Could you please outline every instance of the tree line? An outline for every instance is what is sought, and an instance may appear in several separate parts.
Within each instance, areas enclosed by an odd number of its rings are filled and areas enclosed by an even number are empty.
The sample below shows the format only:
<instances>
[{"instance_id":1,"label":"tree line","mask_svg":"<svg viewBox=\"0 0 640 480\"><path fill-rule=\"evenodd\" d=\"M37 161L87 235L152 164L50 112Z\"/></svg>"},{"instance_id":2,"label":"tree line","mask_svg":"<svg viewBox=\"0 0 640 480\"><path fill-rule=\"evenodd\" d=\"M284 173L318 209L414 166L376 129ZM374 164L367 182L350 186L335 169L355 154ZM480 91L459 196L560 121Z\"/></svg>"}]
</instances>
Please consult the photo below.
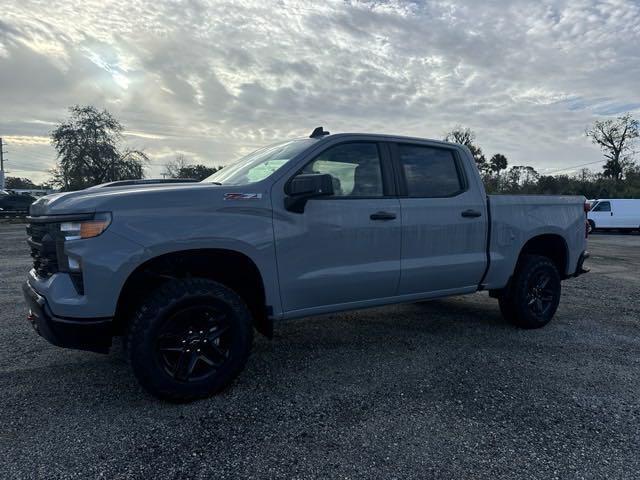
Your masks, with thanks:
<instances>
[{"instance_id":1,"label":"tree line","mask_svg":"<svg viewBox=\"0 0 640 480\"><path fill-rule=\"evenodd\" d=\"M495 194L538 194L561 195L583 195L589 199L600 198L640 198L640 167L635 160L637 140L640 136L640 123L628 113L614 119L598 120L590 127L585 130L585 135L603 151L604 163L601 172L594 172L587 168L583 168L572 174L543 175L530 165L515 165L508 168L508 160L504 154L496 153L488 161L481 148L476 143L476 134L469 129L458 126L444 136L445 141L461 144L469 148L483 179L487 192Z\"/></svg>"},{"instance_id":2,"label":"tree line","mask_svg":"<svg viewBox=\"0 0 640 480\"><path fill-rule=\"evenodd\" d=\"M613 119L599 120L585 130L585 135L603 151L604 164L600 172L583 169L572 175L542 175L529 165L514 165L510 167L507 157L500 153L493 154L488 160L476 140L476 134L468 128L458 126L444 136L445 141L465 145L471 152L489 193L522 194L554 194L583 195L589 198L640 198L640 166L634 161L636 141L640 135L639 122L628 113ZM76 106L69 108L69 118L58 125L51 133L51 141L57 153L57 163L51 172L51 180L44 185L36 185L27 178L7 177L7 188L47 188L53 186L65 191L82 189L105 182L143 178L150 159L143 151L128 148L124 143L124 126L106 110L99 110L93 106ZM166 164L162 176L170 178L189 178L200 181L222 168L189 163L183 154Z\"/></svg>"}]
</instances>

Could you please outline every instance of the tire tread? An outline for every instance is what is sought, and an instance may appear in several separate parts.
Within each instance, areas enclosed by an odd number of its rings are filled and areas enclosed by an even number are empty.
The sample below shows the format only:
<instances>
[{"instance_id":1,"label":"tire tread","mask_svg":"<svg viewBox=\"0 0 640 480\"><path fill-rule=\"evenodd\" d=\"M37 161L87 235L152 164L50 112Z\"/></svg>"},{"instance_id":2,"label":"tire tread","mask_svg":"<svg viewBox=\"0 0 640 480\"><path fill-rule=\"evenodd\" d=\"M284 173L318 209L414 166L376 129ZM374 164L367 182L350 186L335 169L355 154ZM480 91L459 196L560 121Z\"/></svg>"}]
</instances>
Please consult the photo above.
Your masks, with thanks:
<instances>
[{"instance_id":1,"label":"tire tread","mask_svg":"<svg viewBox=\"0 0 640 480\"><path fill-rule=\"evenodd\" d=\"M515 273L504 295L499 298L499 304L501 312L504 318L520 328L529 329L541 328L551 321L558 307L560 292L560 276L554 263L547 257L540 255L524 255L517 265ZM532 318L531 314L524 304L528 282L531 276L541 267L552 269L556 277L556 280L559 286L558 298L554 305L548 319L542 319Z\"/></svg>"},{"instance_id":2,"label":"tire tread","mask_svg":"<svg viewBox=\"0 0 640 480\"><path fill-rule=\"evenodd\" d=\"M138 380L145 389L157 397L174 402L181 403L211 396L226 387L243 369L249 356L253 335L251 315L248 308L242 299L232 290L220 283L204 278L185 278L172 280L162 285L151 294L146 300L142 301L129 325L126 338L126 349L129 361ZM183 391L159 386L152 380L153 373L140 357L140 346L151 335L150 331L153 327L156 320L169 312L172 306L191 297L203 296L213 296L217 299L226 303L233 309L241 332L247 337L244 343L246 347L240 359L233 367L224 380L209 388L193 388Z\"/></svg>"}]
</instances>

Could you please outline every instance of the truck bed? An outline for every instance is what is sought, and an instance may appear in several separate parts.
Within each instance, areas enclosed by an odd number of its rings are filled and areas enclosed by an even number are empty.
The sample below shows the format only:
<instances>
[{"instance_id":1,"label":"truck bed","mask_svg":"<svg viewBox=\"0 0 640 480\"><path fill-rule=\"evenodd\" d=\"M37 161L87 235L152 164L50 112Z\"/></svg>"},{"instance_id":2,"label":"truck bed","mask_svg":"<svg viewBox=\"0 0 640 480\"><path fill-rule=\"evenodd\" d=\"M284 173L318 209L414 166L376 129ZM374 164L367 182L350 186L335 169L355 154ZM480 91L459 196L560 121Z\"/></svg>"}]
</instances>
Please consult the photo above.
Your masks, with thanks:
<instances>
[{"instance_id":1,"label":"truck bed","mask_svg":"<svg viewBox=\"0 0 640 480\"><path fill-rule=\"evenodd\" d=\"M519 253L527 240L537 235L560 235L567 245L567 266L563 274L568 277L575 272L580 253L586 249L584 204L586 200L583 196L506 195L488 195L488 205L490 221L488 253L489 257L489 268L483 283L485 288L500 288L505 285L514 270Z\"/></svg>"}]
</instances>

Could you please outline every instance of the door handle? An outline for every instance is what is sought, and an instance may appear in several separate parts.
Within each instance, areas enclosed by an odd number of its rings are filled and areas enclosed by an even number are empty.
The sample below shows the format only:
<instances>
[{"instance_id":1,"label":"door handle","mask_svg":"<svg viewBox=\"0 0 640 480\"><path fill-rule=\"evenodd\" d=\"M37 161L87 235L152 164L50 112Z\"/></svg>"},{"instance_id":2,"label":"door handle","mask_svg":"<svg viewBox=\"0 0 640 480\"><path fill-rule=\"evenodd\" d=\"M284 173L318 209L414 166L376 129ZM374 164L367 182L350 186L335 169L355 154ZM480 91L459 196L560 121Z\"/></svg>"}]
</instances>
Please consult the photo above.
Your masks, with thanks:
<instances>
[{"instance_id":1,"label":"door handle","mask_svg":"<svg viewBox=\"0 0 640 480\"><path fill-rule=\"evenodd\" d=\"M471 209L469 209L462 212L461 211L461 216L463 217L472 218L479 217L482 215L480 211L475 210Z\"/></svg>"},{"instance_id":2,"label":"door handle","mask_svg":"<svg viewBox=\"0 0 640 480\"><path fill-rule=\"evenodd\" d=\"M370 219L373 220L391 220L396 219L396 215L395 213L380 211L370 215Z\"/></svg>"}]
</instances>

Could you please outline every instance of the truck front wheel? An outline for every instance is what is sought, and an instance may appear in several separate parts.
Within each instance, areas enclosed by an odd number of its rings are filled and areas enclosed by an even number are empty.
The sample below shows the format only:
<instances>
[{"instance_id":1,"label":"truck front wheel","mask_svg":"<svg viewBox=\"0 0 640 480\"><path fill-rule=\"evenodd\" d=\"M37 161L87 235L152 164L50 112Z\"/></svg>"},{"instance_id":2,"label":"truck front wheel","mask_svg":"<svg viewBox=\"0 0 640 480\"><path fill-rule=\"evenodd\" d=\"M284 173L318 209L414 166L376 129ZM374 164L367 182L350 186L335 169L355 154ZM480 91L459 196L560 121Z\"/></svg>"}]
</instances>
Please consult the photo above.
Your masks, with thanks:
<instances>
[{"instance_id":1,"label":"truck front wheel","mask_svg":"<svg viewBox=\"0 0 640 480\"><path fill-rule=\"evenodd\" d=\"M142 386L155 396L172 401L184 402L213 395L231 383L244 367L250 352L252 341L252 324L250 312L243 300L234 292L222 284L203 278L175 279L164 284L143 301L131 323L127 336L127 348L134 373Z\"/></svg>"},{"instance_id":2,"label":"truck front wheel","mask_svg":"<svg viewBox=\"0 0 640 480\"><path fill-rule=\"evenodd\" d=\"M547 257L536 255L527 255L522 258L510 283L504 294L498 298L502 315L514 324L522 328L530 329L543 327L552 319L558 307L561 293L561 283L560 276L556 267Z\"/></svg>"}]
</instances>

